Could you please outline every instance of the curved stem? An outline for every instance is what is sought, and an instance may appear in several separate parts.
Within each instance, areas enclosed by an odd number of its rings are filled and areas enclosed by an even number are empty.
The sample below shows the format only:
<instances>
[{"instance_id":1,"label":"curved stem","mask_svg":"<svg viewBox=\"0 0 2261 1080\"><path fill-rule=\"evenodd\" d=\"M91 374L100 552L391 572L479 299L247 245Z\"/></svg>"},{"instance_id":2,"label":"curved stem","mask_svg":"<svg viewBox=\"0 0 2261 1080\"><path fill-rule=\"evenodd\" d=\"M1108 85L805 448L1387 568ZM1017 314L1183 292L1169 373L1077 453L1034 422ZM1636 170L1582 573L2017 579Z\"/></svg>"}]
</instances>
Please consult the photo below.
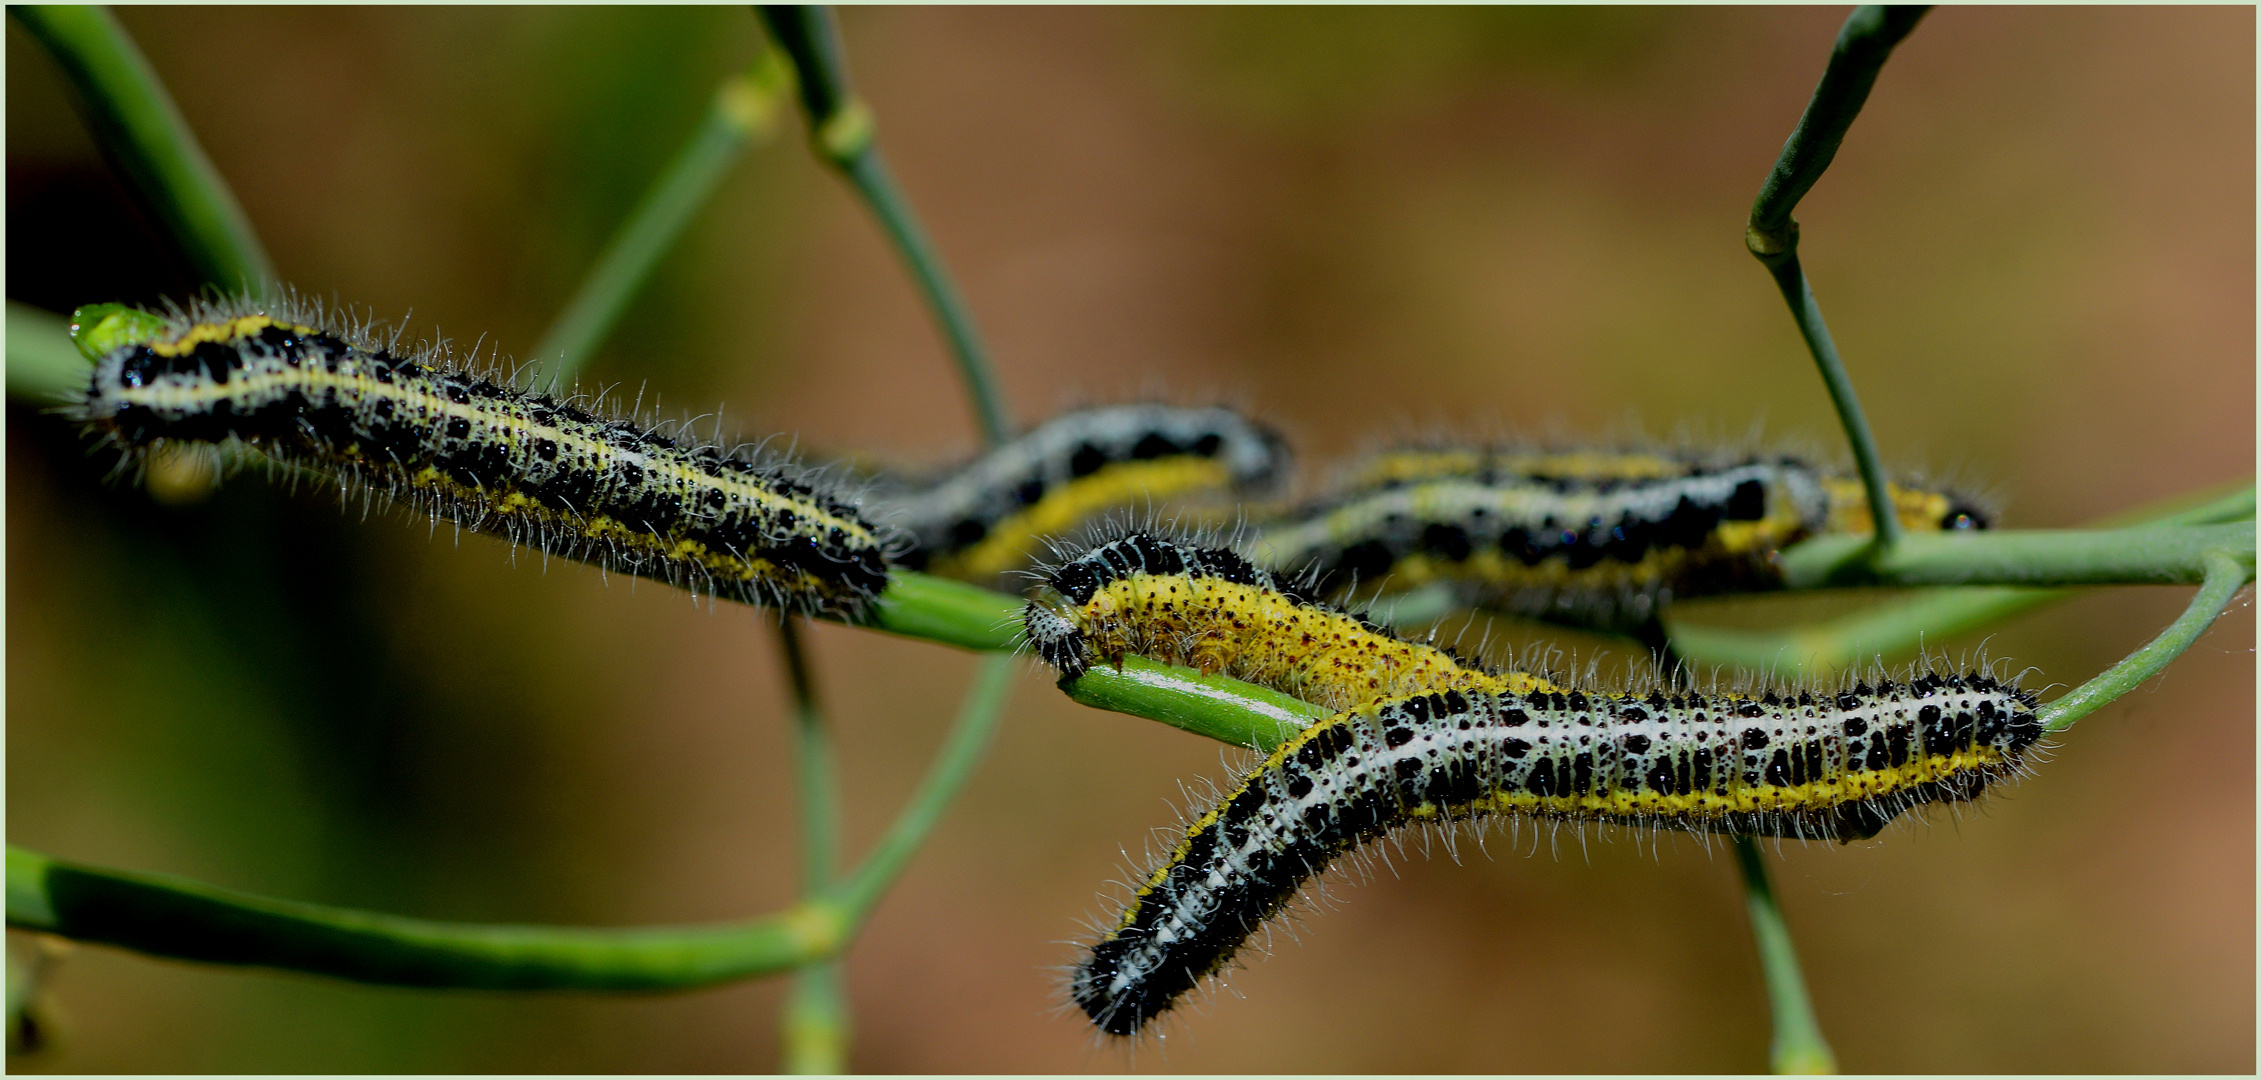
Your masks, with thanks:
<instances>
[{"instance_id":1,"label":"curved stem","mask_svg":"<svg viewBox=\"0 0 2261 1080\"><path fill-rule=\"evenodd\" d=\"M148 62L108 8L76 5L19 5L8 12L51 52L69 81L75 100L95 139L133 195L180 248L201 280L229 292L259 291L274 282L272 265L238 202L205 153Z\"/></svg>"},{"instance_id":2,"label":"curved stem","mask_svg":"<svg viewBox=\"0 0 2261 1080\"><path fill-rule=\"evenodd\" d=\"M255 896L172 876L115 871L73 864L9 845L6 871L8 926L174 958L301 971L361 982L414 987L500 990L633 991L690 989L792 969L838 957L978 762L1011 688L1018 661L1002 654L987 658L929 776L861 867L825 895L767 917L708 926L611 929L448 923Z\"/></svg>"},{"instance_id":3,"label":"curved stem","mask_svg":"<svg viewBox=\"0 0 2261 1080\"><path fill-rule=\"evenodd\" d=\"M1879 73L1894 48L1929 10L1928 6L1892 6L1870 5L1857 8L1842 26L1821 80L1754 202L1749 221L1751 250L1762 257L1797 243L1791 213L1832 162L1846 132L1861 111Z\"/></svg>"},{"instance_id":4,"label":"curved stem","mask_svg":"<svg viewBox=\"0 0 2261 1080\"><path fill-rule=\"evenodd\" d=\"M791 81L789 62L774 49L767 49L747 70L722 81L697 129L636 205L531 355L544 366L527 368L526 380L552 380L567 385L606 339L622 313L697 211L703 207L747 146L766 141L776 133L779 112Z\"/></svg>"},{"instance_id":5,"label":"curved stem","mask_svg":"<svg viewBox=\"0 0 2261 1080\"><path fill-rule=\"evenodd\" d=\"M1765 632L1739 631L1673 621L1669 629L1676 652L1698 662L1763 670L1793 670L1812 666L1835 668L1973 631L2072 595L2071 590L1994 586L1942 588L1817 624ZM2217 524L2254 518L2255 488L2249 481L2224 494L2190 506L2188 498L2173 500L2176 509L2115 515L2097 525L2156 524Z\"/></svg>"},{"instance_id":6,"label":"curved stem","mask_svg":"<svg viewBox=\"0 0 2261 1080\"><path fill-rule=\"evenodd\" d=\"M859 923L919 846L982 758L1010 695L1021 662L1010 654L985 657L952 728L919 788L859 868L835 893L835 900L853 921Z\"/></svg>"},{"instance_id":7,"label":"curved stem","mask_svg":"<svg viewBox=\"0 0 2261 1080\"><path fill-rule=\"evenodd\" d=\"M1857 9L1842 27L1823 77L1753 205L1746 231L1746 247L1768 268L1785 300L1827 386L1864 483L1874 528L1873 551L1879 555L1900 543L1902 533L1872 431L1797 257L1798 228L1790 213L1828 167L1849 127L1864 105L1885 60L1929 8L1865 6Z\"/></svg>"},{"instance_id":8,"label":"curved stem","mask_svg":"<svg viewBox=\"0 0 2261 1080\"><path fill-rule=\"evenodd\" d=\"M874 141L871 112L851 91L831 10L823 5L761 6L760 13L780 47L791 57L799 77L801 97L818 154L842 172L880 222L922 292L949 345L987 445L996 446L1011 438L1013 427L994 374L993 366L970 309L926 232L895 181Z\"/></svg>"},{"instance_id":9,"label":"curved stem","mask_svg":"<svg viewBox=\"0 0 2261 1080\"><path fill-rule=\"evenodd\" d=\"M2182 616L2144 647L2064 696L2037 711L2046 731L2060 731L2131 690L2163 670L2204 633L2240 590L2254 578L2254 562L2225 551L2207 555L2207 572L2204 583Z\"/></svg>"}]
</instances>

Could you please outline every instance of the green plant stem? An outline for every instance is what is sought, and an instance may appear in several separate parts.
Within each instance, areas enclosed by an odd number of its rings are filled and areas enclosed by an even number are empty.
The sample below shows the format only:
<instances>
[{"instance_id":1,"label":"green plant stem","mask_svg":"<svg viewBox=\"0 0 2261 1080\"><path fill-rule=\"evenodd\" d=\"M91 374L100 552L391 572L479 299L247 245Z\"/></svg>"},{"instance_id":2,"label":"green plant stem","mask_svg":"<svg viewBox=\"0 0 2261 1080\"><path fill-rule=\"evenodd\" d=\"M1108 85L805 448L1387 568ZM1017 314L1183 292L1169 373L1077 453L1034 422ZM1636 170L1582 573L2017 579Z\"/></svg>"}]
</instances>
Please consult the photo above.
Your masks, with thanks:
<instances>
[{"instance_id":1,"label":"green plant stem","mask_svg":"<svg viewBox=\"0 0 2261 1080\"><path fill-rule=\"evenodd\" d=\"M899 569L893 571L867 625L893 634L978 651L1012 650L1018 646L1023 602L1017 597L957 581Z\"/></svg>"},{"instance_id":2,"label":"green plant stem","mask_svg":"<svg viewBox=\"0 0 2261 1080\"><path fill-rule=\"evenodd\" d=\"M703 927L596 930L450 924L248 896L181 879L84 868L10 846L7 872L9 925L186 959L276 967L394 985L499 989L653 990L695 987L788 969L837 955L975 765L992 732L1018 662L1010 654L988 657L926 781L861 867L824 901L804 903L773 917ZM1319 712L1253 687L1127 659L1119 678L1097 668L1068 688L1081 702L1140 715L1151 713L1192 731L1262 750ZM2048 722L2059 728L2140 681L2180 652L2251 572L2251 530L2246 528L2244 549L2209 553L2205 601L2142 654L2076 692L2078 708L2046 706ZM976 626L986 631L1013 608L1012 598L990 593L995 602Z\"/></svg>"},{"instance_id":3,"label":"green plant stem","mask_svg":"<svg viewBox=\"0 0 2261 1080\"><path fill-rule=\"evenodd\" d=\"M1827 1074L1836 1072L1836 1063L1812 1008L1796 952L1756 840L1747 836L1733 837L1733 845L1746 890L1746 905L1772 1012L1773 1034L1769 1052L1771 1069L1775 1074Z\"/></svg>"},{"instance_id":4,"label":"green plant stem","mask_svg":"<svg viewBox=\"0 0 2261 1080\"><path fill-rule=\"evenodd\" d=\"M2225 549L2251 562L2256 542L2251 522L2202 525L2155 525L2113 530L2002 530L1984 533L1911 535L1881 563L1846 570L1860 559L1865 542L1858 537L1824 537L1802 543L1783 553L1792 588L1855 586L2149 584L2195 584L2205 576L2204 555ZM1021 602L1005 594L898 569L867 624L876 629L975 650L1011 649L1018 639Z\"/></svg>"},{"instance_id":5,"label":"green plant stem","mask_svg":"<svg viewBox=\"0 0 2261 1080\"><path fill-rule=\"evenodd\" d=\"M1903 535L1873 435L1858 398L1797 258L1798 228L1791 212L1831 163L1847 130L1862 108L1886 59L1928 8L1862 6L1843 25L1821 80L1755 202L1745 231L1747 248L1767 267L1782 294L1826 384L1849 441L1865 487L1874 526L1873 550L1880 555L1896 546Z\"/></svg>"},{"instance_id":6,"label":"green plant stem","mask_svg":"<svg viewBox=\"0 0 2261 1080\"><path fill-rule=\"evenodd\" d=\"M784 1010L780 1072L795 1075L838 1075L846 1072L851 1035L851 1018L847 1004L844 963L836 959L807 965L795 971Z\"/></svg>"},{"instance_id":7,"label":"green plant stem","mask_svg":"<svg viewBox=\"0 0 2261 1080\"><path fill-rule=\"evenodd\" d=\"M89 381L89 364L71 341L67 321L58 315L10 299L6 306L6 381L8 394L38 405L53 406L84 395Z\"/></svg>"},{"instance_id":8,"label":"green plant stem","mask_svg":"<svg viewBox=\"0 0 2261 1080\"><path fill-rule=\"evenodd\" d=\"M415 987L504 990L641 991L689 989L783 971L838 957L971 772L993 733L1019 662L1007 654L987 658L928 777L862 866L820 900L806 901L775 915L737 922L691 927L600 929L439 922L248 895L172 876L113 871L74 864L9 845L6 870L8 926L174 958L301 971L362 982Z\"/></svg>"},{"instance_id":9,"label":"green plant stem","mask_svg":"<svg viewBox=\"0 0 2261 1080\"><path fill-rule=\"evenodd\" d=\"M1879 558L1869 559L1862 538L1838 536L1814 538L1783 553L1782 566L1788 587L1978 585L2194 584L2206 577L2205 555L2218 550L2242 553L2249 562L2254 552L2254 524L2246 522L2208 525L2154 525L2112 530L2005 530L1973 534L1931 533L1905 536L1901 544Z\"/></svg>"},{"instance_id":10,"label":"green plant stem","mask_svg":"<svg viewBox=\"0 0 2261 1080\"><path fill-rule=\"evenodd\" d=\"M1791 310L1793 318L1816 363L1850 443L1862 479L1874 525L1873 540L1865 542L1878 553L1892 549L1901 541L1904 532L1893 504L1873 432L1795 253L1767 265Z\"/></svg>"},{"instance_id":11,"label":"green plant stem","mask_svg":"<svg viewBox=\"0 0 2261 1080\"><path fill-rule=\"evenodd\" d=\"M2226 606L2254 576L2253 560L2227 552L2209 553L2205 581L2185 612L2151 642L2063 697L2038 709L2045 731L2061 731L2162 671L2210 627Z\"/></svg>"},{"instance_id":12,"label":"green plant stem","mask_svg":"<svg viewBox=\"0 0 2261 1080\"><path fill-rule=\"evenodd\" d=\"M914 277L946 339L973 405L985 444L995 446L1009 439L1013 429L988 353L968 305L895 180L875 142L871 112L851 91L832 13L823 5L762 6L759 10L777 43L792 58L814 145L819 155L844 175L877 218Z\"/></svg>"},{"instance_id":13,"label":"green plant stem","mask_svg":"<svg viewBox=\"0 0 2261 1080\"><path fill-rule=\"evenodd\" d=\"M73 864L9 845L6 868L8 925L180 959L313 972L356 981L402 986L512 990L563 989L612 991L684 989L772 973L832 955L842 942L844 923L837 911L804 904L769 917L707 926L608 930L437 922L247 895L176 877L115 871Z\"/></svg>"},{"instance_id":14,"label":"green plant stem","mask_svg":"<svg viewBox=\"0 0 2261 1080\"><path fill-rule=\"evenodd\" d=\"M803 882L805 902L819 900L832 888L839 847L839 803L836 765L827 725L807 658L798 617L787 616L779 622L779 647L790 682L794 718L796 776L803 836ZM844 974L839 960L827 960L806 965L795 973L785 1007L781 1034L783 1071L796 1074L834 1074L844 1072L850 1034L850 1016L845 997Z\"/></svg>"},{"instance_id":15,"label":"green plant stem","mask_svg":"<svg viewBox=\"0 0 2261 1080\"><path fill-rule=\"evenodd\" d=\"M1685 658L1704 663L1764 670L1793 670L1811 666L1838 668L1876 656L1913 648L1923 641L1948 639L2073 595L2072 590L1993 586L1943 588L1822 623L1779 631L1745 632L1674 621L1669 628L1675 651ZM2113 516L2098 525L2151 524L2213 524L2252 519L2255 509L2255 489L2249 481L2227 493L2193 505L2179 498L2174 509Z\"/></svg>"},{"instance_id":16,"label":"green plant stem","mask_svg":"<svg viewBox=\"0 0 2261 1080\"><path fill-rule=\"evenodd\" d=\"M1125 656L1119 666L1097 665L1074 679L1061 679L1060 688L1072 699L1087 706L1154 720L1223 742L1268 752L1299 730L1328 715L1325 709L1225 676L1205 674L1190 668L1164 664L1139 656Z\"/></svg>"},{"instance_id":17,"label":"green plant stem","mask_svg":"<svg viewBox=\"0 0 2261 1080\"><path fill-rule=\"evenodd\" d=\"M143 209L175 240L197 274L206 282L231 292L263 289L275 281L272 266L240 205L200 146L148 62L109 10L97 6L24 5L9 7L9 13L53 54L69 82L73 97L94 138Z\"/></svg>"},{"instance_id":18,"label":"green plant stem","mask_svg":"<svg viewBox=\"0 0 2261 1080\"><path fill-rule=\"evenodd\" d=\"M1019 660L1008 653L984 658L952 728L918 790L866 858L862 868L836 892L836 899L851 920L859 924L919 846L983 757L1019 674Z\"/></svg>"},{"instance_id":19,"label":"green plant stem","mask_svg":"<svg viewBox=\"0 0 2261 1080\"><path fill-rule=\"evenodd\" d=\"M1750 244L1754 254L1795 244L1793 210L1829 167L1847 131L1863 107L1888 56L1929 10L1928 6L1865 6L1857 7L1842 26L1821 79L1753 205L1748 227L1759 237Z\"/></svg>"},{"instance_id":20,"label":"green plant stem","mask_svg":"<svg viewBox=\"0 0 2261 1080\"><path fill-rule=\"evenodd\" d=\"M722 81L695 132L636 205L593 268L545 334L532 356L543 366L528 369L528 377L568 384L594 354L659 262L749 145L764 143L774 136L792 77L789 61L775 49L767 49L747 70Z\"/></svg>"}]
</instances>

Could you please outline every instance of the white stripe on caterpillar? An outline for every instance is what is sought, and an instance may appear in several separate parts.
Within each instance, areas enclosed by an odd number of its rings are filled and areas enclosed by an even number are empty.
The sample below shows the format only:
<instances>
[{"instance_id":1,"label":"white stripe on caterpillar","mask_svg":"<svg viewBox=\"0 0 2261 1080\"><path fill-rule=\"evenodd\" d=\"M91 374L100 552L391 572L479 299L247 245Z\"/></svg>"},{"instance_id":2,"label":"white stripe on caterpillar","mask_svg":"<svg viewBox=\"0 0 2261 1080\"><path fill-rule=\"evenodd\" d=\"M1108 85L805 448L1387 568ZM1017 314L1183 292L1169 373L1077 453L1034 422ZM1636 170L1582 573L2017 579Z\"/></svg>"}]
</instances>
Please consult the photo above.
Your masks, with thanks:
<instances>
[{"instance_id":1,"label":"white stripe on caterpillar","mask_svg":"<svg viewBox=\"0 0 2261 1080\"><path fill-rule=\"evenodd\" d=\"M912 547L898 559L905 567L984 583L1026 565L1048 537L1062 535L1100 514L1200 492L1260 493L1272 489L1289 474L1290 454L1281 436L1227 408L1140 404L1093 408L1063 414L926 485L879 475L865 504L910 535Z\"/></svg>"},{"instance_id":2,"label":"white stripe on caterpillar","mask_svg":"<svg viewBox=\"0 0 2261 1080\"><path fill-rule=\"evenodd\" d=\"M1149 872L1121 917L1092 947L1070 976L1069 994L1102 1032L1133 1035L1201 981L1221 970L1261 924L1288 905L1305 883L1360 846L1408 826L1514 816L1784 837L1851 840L1876 835L1895 815L1924 804L1969 801L1993 782L2020 774L2042 734L2032 694L1979 672L1844 686L1833 692L1631 693L1550 691L1525 694L1448 690L1371 703L1319 722L1276 750L1186 830L1175 850Z\"/></svg>"},{"instance_id":3,"label":"white stripe on caterpillar","mask_svg":"<svg viewBox=\"0 0 2261 1080\"><path fill-rule=\"evenodd\" d=\"M504 386L432 349L402 358L363 329L321 328L319 311L295 312L249 302L177 314L164 336L119 346L97 362L80 416L131 455L174 443L249 443L287 465L304 467L352 489L406 501L433 515L555 555L745 603L844 617L859 616L886 585L885 534L861 518L847 497L793 462L682 439L627 419L599 415L576 403Z\"/></svg>"},{"instance_id":4,"label":"white stripe on caterpillar","mask_svg":"<svg viewBox=\"0 0 2261 1080\"><path fill-rule=\"evenodd\" d=\"M1621 631L1641 625L1676 597L1769 590L1782 584L1774 553L1813 534L1868 531L1866 498L1858 481L1789 456L1729 458L1696 451L1550 451L1451 447L1386 451L1354 467L1339 490L1280 521L1265 524L1242 548L1263 567L1315 574L1317 592L1326 596L1360 582L1404 590L1439 580L1456 585L1467 603L1584 627ZM1891 492L1907 529L1984 529L1989 516L1966 498L1897 484Z\"/></svg>"}]
</instances>

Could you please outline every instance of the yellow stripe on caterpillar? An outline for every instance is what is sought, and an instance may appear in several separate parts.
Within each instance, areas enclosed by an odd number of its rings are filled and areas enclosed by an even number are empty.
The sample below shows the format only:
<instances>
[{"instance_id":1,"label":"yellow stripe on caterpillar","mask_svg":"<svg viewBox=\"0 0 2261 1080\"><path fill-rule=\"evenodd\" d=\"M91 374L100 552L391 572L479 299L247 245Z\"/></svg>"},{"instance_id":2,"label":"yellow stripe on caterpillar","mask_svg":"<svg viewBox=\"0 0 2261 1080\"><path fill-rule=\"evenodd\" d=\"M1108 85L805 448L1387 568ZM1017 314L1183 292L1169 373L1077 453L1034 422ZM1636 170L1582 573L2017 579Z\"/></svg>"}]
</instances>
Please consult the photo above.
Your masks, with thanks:
<instances>
[{"instance_id":1,"label":"yellow stripe on caterpillar","mask_svg":"<svg viewBox=\"0 0 2261 1080\"><path fill-rule=\"evenodd\" d=\"M971 581L989 580L1026 565L1033 554L1041 551L1047 538L1068 533L1090 519L1111 510L1138 506L1196 492L1226 490L1232 486L1231 470L1224 462L1198 456L1178 456L1113 464L1046 493L1040 501L998 523L974 546L933 557L926 572Z\"/></svg>"},{"instance_id":2,"label":"yellow stripe on caterpillar","mask_svg":"<svg viewBox=\"0 0 2261 1080\"><path fill-rule=\"evenodd\" d=\"M248 304L237 310L202 309L176 318L165 335L120 345L97 364L85 398L82 417L131 455L171 445L244 443L345 485L408 501L431 514L553 554L747 603L847 617L861 613L886 585L885 536L817 475L782 459L762 459L676 438L627 419L599 416L574 403L500 385L433 352L405 359L357 331L319 328L319 318L277 317Z\"/></svg>"},{"instance_id":3,"label":"yellow stripe on caterpillar","mask_svg":"<svg viewBox=\"0 0 2261 1080\"><path fill-rule=\"evenodd\" d=\"M1775 589L1782 584L1774 556L1781 548L1817 533L1866 531L1869 517L1860 483L1788 457L1720 461L1695 455L1587 451L1531 452L1444 448L1385 452L1349 473L1357 485L1261 528L1241 547L1257 564L1276 570L1311 574L1320 595L1333 595L1362 582L1402 590L1441 580L1461 586L1465 602L1585 627L1622 631L1643 624L1673 598ZM1985 513L1946 492L1894 487L1904 521L1911 530L1984 528Z\"/></svg>"},{"instance_id":4,"label":"yellow stripe on caterpillar","mask_svg":"<svg viewBox=\"0 0 2261 1080\"><path fill-rule=\"evenodd\" d=\"M1095 943L1068 980L1071 997L1103 1032L1132 1035L1204 979L1221 970L1261 924L1285 908L1307 881L1367 843L1414 824L1477 821L1500 816L1844 841L1873 836L1898 814L1925 804L1969 801L1993 782L2018 775L2042 734L2031 694L1980 672L1841 686L1832 692L1639 693L1550 690L1525 694L1440 690L1369 703L1317 723L1274 751L1186 830L1172 852L1148 872L1115 925Z\"/></svg>"},{"instance_id":5,"label":"yellow stripe on caterpillar","mask_svg":"<svg viewBox=\"0 0 2261 1080\"><path fill-rule=\"evenodd\" d=\"M1287 475L1291 458L1283 440L1275 433L1227 408L1134 404L1091 408L1063 414L933 481L914 482L879 473L863 505L902 529L913 541L898 561L909 568L987 584L1028 565L1050 540L1110 511L1136 511L1213 495L1253 495L1271 490Z\"/></svg>"}]
</instances>

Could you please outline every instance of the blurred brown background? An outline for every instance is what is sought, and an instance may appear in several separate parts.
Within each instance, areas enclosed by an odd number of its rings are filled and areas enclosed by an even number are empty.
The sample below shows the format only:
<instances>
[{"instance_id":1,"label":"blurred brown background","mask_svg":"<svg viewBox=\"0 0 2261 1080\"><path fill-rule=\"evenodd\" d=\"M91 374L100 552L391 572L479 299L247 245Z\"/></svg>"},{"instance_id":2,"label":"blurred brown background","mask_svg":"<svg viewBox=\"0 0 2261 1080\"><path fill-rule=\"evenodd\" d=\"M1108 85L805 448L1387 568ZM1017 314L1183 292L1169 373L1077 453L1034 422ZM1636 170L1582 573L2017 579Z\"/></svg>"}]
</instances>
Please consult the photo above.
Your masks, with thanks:
<instances>
[{"instance_id":1,"label":"blurred brown background","mask_svg":"<svg viewBox=\"0 0 2261 1080\"><path fill-rule=\"evenodd\" d=\"M1809 94L1845 9L1260 10L848 9L844 41L896 168L983 319L1023 423L1079 400L1226 394L1288 429L1313 467L1405 426L1676 426L1842 443L1779 298L1740 242L1749 201ZM370 520L247 476L185 511L111 485L66 424L16 404L8 431L8 839L62 856L289 897L450 919L623 925L742 917L789 903L796 869L780 672L761 618L388 516ZM2255 16L2248 8L1935 11L1895 56L1833 169L1801 209L1807 264L1889 457L1991 485L2016 526L2062 526L2253 473ZM857 1068L875 1071L1738 1071L1764 1067L1767 1013L1730 858L1685 837L1558 844L1392 863L1338 898L1135 1059L1050 1010L1078 923L1196 776L1223 777L1218 747L1155 724L1073 707L1032 671L988 760L851 954ZM2240 606L2162 679L2083 723L2035 778L1976 812L1845 849L1788 846L1778 877L1824 1027L1852 1071L2252 1071L2255 1066L2253 614ZM121 12L296 286L510 354L528 351L621 216L759 37L743 9L151 9ZM739 166L590 373L817 446L944 458L972 448L971 420L916 296L863 210L802 149L798 126ZM781 982L637 999L406 992L79 949L58 975L69 1043L20 1067L81 1071L749 1071L774 1067ZM180 294L182 270L122 204L39 50L11 24L7 36L8 295L47 306ZM973 661L948 649L826 627L814 639L841 744L854 852L885 826L924 768ZM2173 618L2187 589L2115 589L2004 625L1987 646L2068 686L2105 667ZM1718 617L1782 621L1804 609L1777 604Z\"/></svg>"}]
</instances>

